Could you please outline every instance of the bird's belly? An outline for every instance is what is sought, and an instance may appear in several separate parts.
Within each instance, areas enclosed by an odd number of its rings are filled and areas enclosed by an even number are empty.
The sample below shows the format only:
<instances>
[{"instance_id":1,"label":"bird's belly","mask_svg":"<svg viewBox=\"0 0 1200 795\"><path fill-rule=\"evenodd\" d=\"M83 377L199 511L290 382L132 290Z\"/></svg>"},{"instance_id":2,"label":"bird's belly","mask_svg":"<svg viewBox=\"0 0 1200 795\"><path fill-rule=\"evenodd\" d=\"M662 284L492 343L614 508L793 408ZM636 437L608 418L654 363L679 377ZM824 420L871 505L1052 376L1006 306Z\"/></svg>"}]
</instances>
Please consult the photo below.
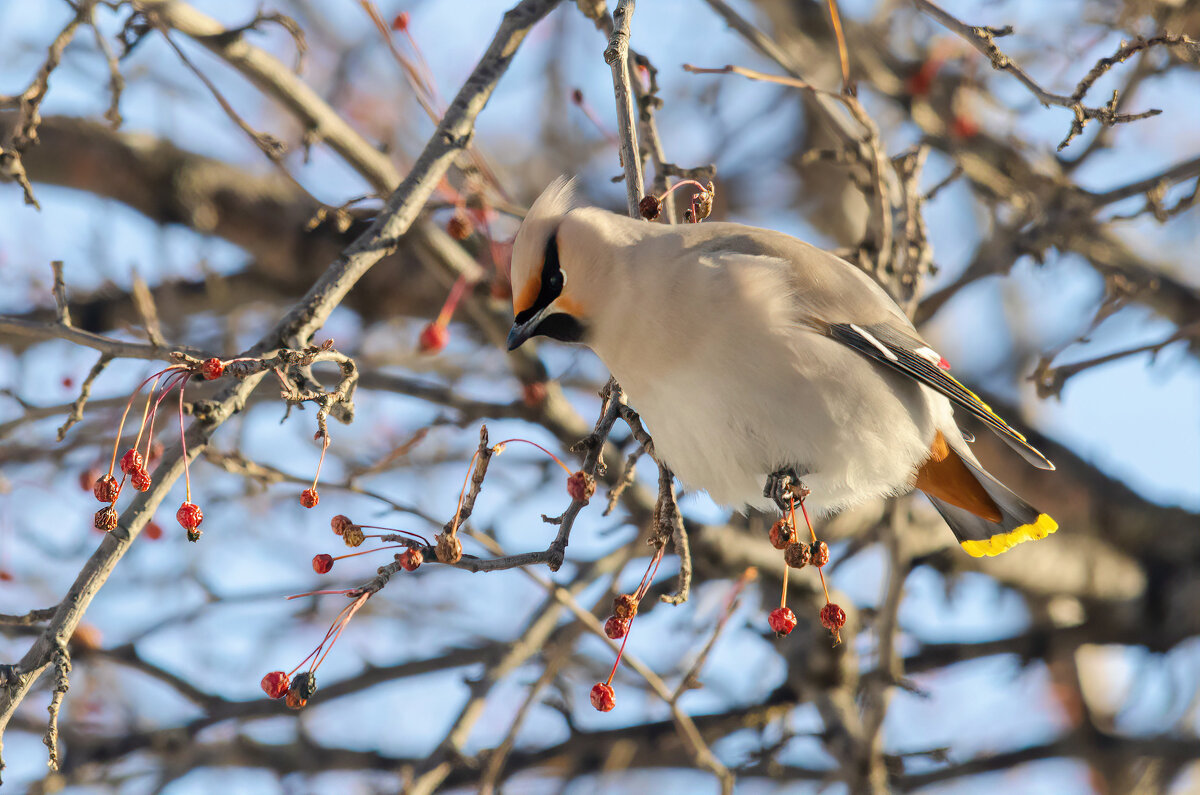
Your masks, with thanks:
<instances>
[{"instance_id":1,"label":"bird's belly","mask_svg":"<svg viewBox=\"0 0 1200 795\"><path fill-rule=\"evenodd\" d=\"M717 504L771 509L772 504L761 495L768 474L785 467L795 467L812 493L806 505L823 514L875 497L909 490L915 468L927 457L935 426L932 394L857 357L850 357L836 373L822 367L777 367L755 371L732 359L725 366L670 373L648 381L615 372L652 435L658 455L688 487L706 490Z\"/></svg>"}]
</instances>

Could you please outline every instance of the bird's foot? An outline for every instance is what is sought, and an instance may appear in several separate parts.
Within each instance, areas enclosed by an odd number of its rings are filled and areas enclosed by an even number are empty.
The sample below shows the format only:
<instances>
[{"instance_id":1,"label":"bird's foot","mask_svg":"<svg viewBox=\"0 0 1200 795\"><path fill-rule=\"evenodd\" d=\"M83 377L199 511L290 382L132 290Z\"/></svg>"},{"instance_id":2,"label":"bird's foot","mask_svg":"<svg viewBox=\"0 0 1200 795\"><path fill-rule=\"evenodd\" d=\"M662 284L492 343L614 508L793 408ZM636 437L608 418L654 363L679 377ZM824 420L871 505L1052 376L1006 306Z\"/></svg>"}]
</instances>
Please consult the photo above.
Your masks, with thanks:
<instances>
[{"instance_id":1,"label":"bird's foot","mask_svg":"<svg viewBox=\"0 0 1200 795\"><path fill-rule=\"evenodd\" d=\"M768 475L763 496L772 500L782 512L788 511L793 499L802 502L811 492L803 483L799 472L794 467L785 467Z\"/></svg>"}]
</instances>

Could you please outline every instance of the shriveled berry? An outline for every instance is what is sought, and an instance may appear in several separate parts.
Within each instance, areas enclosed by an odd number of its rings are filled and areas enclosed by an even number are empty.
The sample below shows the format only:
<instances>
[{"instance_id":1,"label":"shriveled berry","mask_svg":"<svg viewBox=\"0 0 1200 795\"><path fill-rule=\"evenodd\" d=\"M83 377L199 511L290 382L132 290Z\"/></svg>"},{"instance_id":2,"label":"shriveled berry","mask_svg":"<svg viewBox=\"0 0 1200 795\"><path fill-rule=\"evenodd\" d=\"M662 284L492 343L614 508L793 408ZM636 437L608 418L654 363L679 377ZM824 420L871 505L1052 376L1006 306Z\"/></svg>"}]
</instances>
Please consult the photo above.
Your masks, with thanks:
<instances>
[{"instance_id":1,"label":"shriveled berry","mask_svg":"<svg viewBox=\"0 0 1200 795\"><path fill-rule=\"evenodd\" d=\"M340 536L344 534L345 530L353 524L351 520L345 515L338 514L331 518L331 528L335 534Z\"/></svg>"},{"instance_id":2,"label":"shriveled berry","mask_svg":"<svg viewBox=\"0 0 1200 795\"><path fill-rule=\"evenodd\" d=\"M94 525L96 529L105 532L109 532L117 526L118 520L118 514L114 507L109 505L96 512L94 519Z\"/></svg>"},{"instance_id":3,"label":"shriveled berry","mask_svg":"<svg viewBox=\"0 0 1200 795\"><path fill-rule=\"evenodd\" d=\"M608 712L615 708L615 694L612 687L603 683L597 683L591 690L590 698L592 706L597 710L603 712Z\"/></svg>"},{"instance_id":4,"label":"shriveled berry","mask_svg":"<svg viewBox=\"0 0 1200 795\"><path fill-rule=\"evenodd\" d=\"M303 490L300 496L300 502L303 507L311 509L319 503L319 494L315 488L310 488Z\"/></svg>"},{"instance_id":5,"label":"shriveled berry","mask_svg":"<svg viewBox=\"0 0 1200 795\"><path fill-rule=\"evenodd\" d=\"M788 518L780 518L771 528L769 534L770 543L777 549L782 550L786 549L789 545L795 541L795 533Z\"/></svg>"},{"instance_id":6,"label":"shriveled berry","mask_svg":"<svg viewBox=\"0 0 1200 795\"><path fill-rule=\"evenodd\" d=\"M144 464L142 456L136 449L130 449L124 454L120 460L120 468L123 473L131 475L137 470L143 468Z\"/></svg>"},{"instance_id":7,"label":"shriveled berry","mask_svg":"<svg viewBox=\"0 0 1200 795\"><path fill-rule=\"evenodd\" d=\"M159 540L163 535L163 531L161 527L157 522L151 521L145 527L143 531L145 536L152 540Z\"/></svg>"},{"instance_id":8,"label":"shriveled berry","mask_svg":"<svg viewBox=\"0 0 1200 795\"><path fill-rule=\"evenodd\" d=\"M150 476L144 467L140 467L131 473L130 480L135 489L141 492L145 492L150 488L152 481Z\"/></svg>"},{"instance_id":9,"label":"shriveled berry","mask_svg":"<svg viewBox=\"0 0 1200 795\"><path fill-rule=\"evenodd\" d=\"M645 219L652 221L657 219L661 215L662 201L653 195L646 195L640 201L638 206L640 215Z\"/></svg>"},{"instance_id":10,"label":"shriveled berry","mask_svg":"<svg viewBox=\"0 0 1200 795\"><path fill-rule=\"evenodd\" d=\"M186 537L188 541L194 543L198 542L204 531L197 529L188 529L186 532Z\"/></svg>"},{"instance_id":11,"label":"shriveled berry","mask_svg":"<svg viewBox=\"0 0 1200 795\"><path fill-rule=\"evenodd\" d=\"M284 697L288 692L290 685L289 678L285 672L281 671L272 671L263 677L260 684L263 691L267 694L269 698L276 699Z\"/></svg>"},{"instance_id":12,"label":"shriveled berry","mask_svg":"<svg viewBox=\"0 0 1200 795\"><path fill-rule=\"evenodd\" d=\"M455 214L447 223L446 230L449 235L457 240L464 240L472 234L473 228L471 221L465 214Z\"/></svg>"},{"instance_id":13,"label":"shriveled berry","mask_svg":"<svg viewBox=\"0 0 1200 795\"><path fill-rule=\"evenodd\" d=\"M396 15L392 22L391 27L393 31L403 32L407 30L410 17L408 12L404 11Z\"/></svg>"},{"instance_id":14,"label":"shriveled berry","mask_svg":"<svg viewBox=\"0 0 1200 795\"><path fill-rule=\"evenodd\" d=\"M96 480L93 486L93 492L97 500L103 503L112 503L116 501L119 495L120 489L120 485L112 475L106 474Z\"/></svg>"},{"instance_id":15,"label":"shriveled berry","mask_svg":"<svg viewBox=\"0 0 1200 795\"><path fill-rule=\"evenodd\" d=\"M613 605L613 615L619 619L628 621L638 612L638 603L633 594L622 594L614 598Z\"/></svg>"},{"instance_id":16,"label":"shriveled berry","mask_svg":"<svg viewBox=\"0 0 1200 795\"><path fill-rule=\"evenodd\" d=\"M828 563L829 559L829 552L827 544L821 540L812 544L810 550L812 564L818 567L822 567Z\"/></svg>"},{"instance_id":17,"label":"shriveled berry","mask_svg":"<svg viewBox=\"0 0 1200 795\"><path fill-rule=\"evenodd\" d=\"M587 504L595 492L596 488L595 478L581 470L569 476L567 482L567 490L572 499Z\"/></svg>"},{"instance_id":18,"label":"shriveled berry","mask_svg":"<svg viewBox=\"0 0 1200 795\"><path fill-rule=\"evenodd\" d=\"M317 689L317 684L315 674L310 671L306 671L297 675L290 688L297 690L301 696L306 700L312 697L315 693Z\"/></svg>"},{"instance_id":19,"label":"shriveled berry","mask_svg":"<svg viewBox=\"0 0 1200 795\"><path fill-rule=\"evenodd\" d=\"M365 536L360 526L352 524L345 529L343 533L343 541L349 547L357 547L363 543Z\"/></svg>"},{"instance_id":20,"label":"shriveled berry","mask_svg":"<svg viewBox=\"0 0 1200 795\"><path fill-rule=\"evenodd\" d=\"M424 354L435 354L444 349L449 340L449 333L447 327L436 322L431 322L420 332L418 343L419 351Z\"/></svg>"},{"instance_id":21,"label":"shriveled berry","mask_svg":"<svg viewBox=\"0 0 1200 795\"><path fill-rule=\"evenodd\" d=\"M411 572L416 570L423 562L423 555L421 551L413 548L409 548L403 553L397 555L398 563L407 571Z\"/></svg>"},{"instance_id":22,"label":"shriveled berry","mask_svg":"<svg viewBox=\"0 0 1200 795\"><path fill-rule=\"evenodd\" d=\"M785 562L789 567L796 568L802 568L809 564L811 559L811 554L809 546L801 543L792 543L785 548L784 553Z\"/></svg>"},{"instance_id":23,"label":"shriveled berry","mask_svg":"<svg viewBox=\"0 0 1200 795\"><path fill-rule=\"evenodd\" d=\"M604 626L605 634L611 639L619 639L624 637L627 633L629 629L630 623L629 619L621 619L614 615L609 617Z\"/></svg>"},{"instance_id":24,"label":"shriveled berry","mask_svg":"<svg viewBox=\"0 0 1200 795\"><path fill-rule=\"evenodd\" d=\"M843 609L838 605L834 603L828 603L820 610L820 621L825 628L835 633L846 625L846 615Z\"/></svg>"},{"instance_id":25,"label":"shriveled berry","mask_svg":"<svg viewBox=\"0 0 1200 795\"><path fill-rule=\"evenodd\" d=\"M190 531L194 531L199 527L203 520L203 513L198 505L185 501L181 505L176 514L177 520L181 526Z\"/></svg>"},{"instance_id":26,"label":"shriveled berry","mask_svg":"<svg viewBox=\"0 0 1200 795\"><path fill-rule=\"evenodd\" d=\"M773 610L769 615L768 622L771 628L776 634L777 637L783 637L789 634L795 627L797 623L796 617L791 609L786 607L780 607Z\"/></svg>"},{"instance_id":27,"label":"shriveled berry","mask_svg":"<svg viewBox=\"0 0 1200 795\"><path fill-rule=\"evenodd\" d=\"M220 359L214 358L210 358L201 363L201 374L204 380L214 380L221 377L224 371L224 364Z\"/></svg>"},{"instance_id":28,"label":"shriveled berry","mask_svg":"<svg viewBox=\"0 0 1200 795\"><path fill-rule=\"evenodd\" d=\"M287 691L285 701L287 707L294 710L298 710L304 707L307 703L307 699L303 698L294 687Z\"/></svg>"},{"instance_id":29,"label":"shriveled berry","mask_svg":"<svg viewBox=\"0 0 1200 795\"><path fill-rule=\"evenodd\" d=\"M319 574L324 574L329 572L333 566L334 560L332 556L325 553L315 555L312 561L312 567L315 572Z\"/></svg>"},{"instance_id":30,"label":"shriveled berry","mask_svg":"<svg viewBox=\"0 0 1200 795\"><path fill-rule=\"evenodd\" d=\"M462 547L461 542L456 535L444 534L437 535L436 556L439 562L446 564L453 564L458 562L462 557Z\"/></svg>"}]
</instances>

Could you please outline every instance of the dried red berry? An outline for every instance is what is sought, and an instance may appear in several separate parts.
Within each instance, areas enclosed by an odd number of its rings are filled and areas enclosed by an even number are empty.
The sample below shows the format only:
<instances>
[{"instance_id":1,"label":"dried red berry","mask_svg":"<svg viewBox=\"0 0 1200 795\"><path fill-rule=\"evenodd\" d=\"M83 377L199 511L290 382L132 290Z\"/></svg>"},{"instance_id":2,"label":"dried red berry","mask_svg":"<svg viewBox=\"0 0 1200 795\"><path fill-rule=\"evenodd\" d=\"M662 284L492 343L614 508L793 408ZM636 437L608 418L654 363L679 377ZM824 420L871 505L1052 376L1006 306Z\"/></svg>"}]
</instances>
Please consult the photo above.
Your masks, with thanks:
<instances>
[{"instance_id":1,"label":"dried red berry","mask_svg":"<svg viewBox=\"0 0 1200 795\"><path fill-rule=\"evenodd\" d=\"M661 200L652 195L646 195L640 201L638 206L640 215L645 219L651 221L655 220L660 216L662 205Z\"/></svg>"},{"instance_id":2,"label":"dried red berry","mask_svg":"<svg viewBox=\"0 0 1200 795\"><path fill-rule=\"evenodd\" d=\"M615 694L612 687L603 683L597 683L591 690L590 698L592 706L597 710L603 712L608 712L615 708Z\"/></svg>"},{"instance_id":3,"label":"dried red berry","mask_svg":"<svg viewBox=\"0 0 1200 795\"><path fill-rule=\"evenodd\" d=\"M298 691L293 688L287 691L285 701L287 707L294 710L298 710L306 706L307 700L300 695Z\"/></svg>"},{"instance_id":4,"label":"dried red berry","mask_svg":"<svg viewBox=\"0 0 1200 795\"><path fill-rule=\"evenodd\" d=\"M447 221L446 232L456 240L464 240L470 236L473 231L473 227L469 218L462 214L456 214Z\"/></svg>"},{"instance_id":5,"label":"dried red berry","mask_svg":"<svg viewBox=\"0 0 1200 795\"><path fill-rule=\"evenodd\" d=\"M621 619L614 615L609 617L604 626L605 634L611 639L619 639L625 636L629 630L630 622L628 619Z\"/></svg>"},{"instance_id":6,"label":"dried red berry","mask_svg":"<svg viewBox=\"0 0 1200 795\"><path fill-rule=\"evenodd\" d=\"M769 534L770 543L777 549L782 550L786 549L789 545L795 541L795 532L791 526L790 521L786 518L780 518L771 528Z\"/></svg>"},{"instance_id":7,"label":"dried red berry","mask_svg":"<svg viewBox=\"0 0 1200 795\"><path fill-rule=\"evenodd\" d=\"M801 543L792 543L785 548L784 553L785 563L790 567L799 569L804 567L810 563L811 557L811 552L809 546Z\"/></svg>"},{"instance_id":8,"label":"dried red berry","mask_svg":"<svg viewBox=\"0 0 1200 795\"><path fill-rule=\"evenodd\" d=\"M361 528L356 525L351 525L343 531L343 541L349 547L357 547L363 543L365 536Z\"/></svg>"},{"instance_id":9,"label":"dried red berry","mask_svg":"<svg viewBox=\"0 0 1200 795\"><path fill-rule=\"evenodd\" d=\"M123 473L131 475L137 470L143 468L144 464L141 454L136 449L130 449L124 454L120 460L120 468Z\"/></svg>"},{"instance_id":10,"label":"dried red berry","mask_svg":"<svg viewBox=\"0 0 1200 795\"><path fill-rule=\"evenodd\" d=\"M96 480L93 486L93 492L97 500L103 503L112 503L116 501L119 495L120 489L120 485L113 476L106 474Z\"/></svg>"},{"instance_id":11,"label":"dried red berry","mask_svg":"<svg viewBox=\"0 0 1200 795\"><path fill-rule=\"evenodd\" d=\"M567 490L572 499L587 504L595 492L596 488L595 478L581 470L569 476L567 482Z\"/></svg>"},{"instance_id":12,"label":"dried red berry","mask_svg":"<svg viewBox=\"0 0 1200 795\"><path fill-rule=\"evenodd\" d=\"M96 512L94 519L94 525L96 529L105 532L109 532L117 526L118 520L118 514L114 507L109 505Z\"/></svg>"},{"instance_id":13,"label":"dried red berry","mask_svg":"<svg viewBox=\"0 0 1200 795\"><path fill-rule=\"evenodd\" d=\"M79 476L79 485L81 490L85 491L89 491L93 489L95 482L99 476L97 469L90 468L81 472Z\"/></svg>"},{"instance_id":14,"label":"dried red berry","mask_svg":"<svg viewBox=\"0 0 1200 795\"><path fill-rule=\"evenodd\" d=\"M582 90L578 88L572 89L571 96L572 102L577 105L582 105L584 100L584 96Z\"/></svg>"},{"instance_id":15,"label":"dried red berry","mask_svg":"<svg viewBox=\"0 0 1200 795\"><path fill-rule=\"evenodd\" d=\"M812 564L818 567L822 567L828 563L829 559L829 550L827 545L824 541L813 542L810 548L811 560Z\"/></svg>"},{"instance_id":16,"label":"dried red berry","mask_svg":"<svg viewBox=\"0 0 1200 795\"><path fill-rule=\"evenodd\" d=\"M843 609L838 605L834 603L828 603L820 610L820 621L825 628L835 633L846 625L846 615Z\"/></svg>"},{"instance_id":17,"label":"dried red berry","mask_svg":"<svg viewBox=\"0 0 1200 795\"><path fill-rule=\"evenodd\" d=\"M391 25L392 31L402 32L407 30L409 23L409 13L405 11L398 14L393 20Z\"/></svg>"},{"instance_id":18,"label":"dried red berry","mask_svg":"<svg viewBox=\"0 0 1200 795\"><path fill-rule=\"evenodd\" d=\"M315 572L319 574L325 574L329 572L333 566L334 560L332 556L325 553L315 555L312 561L312 567Z\"/></svg>"},{"instance_id":19,"label":"dried red berry","mask_svg":"<svg viewBox=\"0 0 1200 795\"><path fill-rule=\"evenodd\" d=\"M262 679L260 684L263 691L267 694L269 698L276 699L282 698L287 694L290 684L289 679L286 673L282 671L274 671L265 675Z\"/></svg>"},{"instance_id":20,"label":"dried red berry","mask_svg":"<svg viewBox=\"0 0 1200 795\"><path fill-rule=\"evenodd\" d=\"M151 521L145 527L143 532L150 540L159 540L163 535L163 531L161 527L157 522Z\"/></svg>"},{"instance_id":21,"label":"dried red berry","mask_svg":"<svg viewBox=\"0 0 1200 795\"><path fill-rule=\"evenodd\" d=\"M436 555L439 562L446 564L453 564L458 562L462 557L462 546L457 536L443 533L437 536Z\"/></svg>"},{"instance_id":22,"label":"dried red berry","mask_svg":"<svg viewBox=\"0 0 1200 795\"><path fill-rule=\"evenodd\" d=\"M319 503L319 494L315 488L310 488L303 490L300 496L300 502L303 507L311 509Z\"/></svg>"},{"instance_id":23,"label":"dried red berry","mask_svg":"<svg viewBox=\"0 0 1200 795\"><path fill-rule=\"evenodd\" d=\"M538 381L524 384L522 390L522 399L525 405L530 408L536 408L540 406L546 398L548 392L547 385L543 382Z\"/></svg>"},{"instance_id":24,"label":"dried red berry","mask_svg":"<svg viewBox=\"0 0 1200 795\"><path fill-rule=\"evenodd\" d=\"M638 612L638 603L633 594L623 594L614 598L613 605L613 615L619 619L628 621Z\"/></svg>"},{"instance_id":25,"label":"dried red berry","mask_svg":"<svg viewBox=\"0 0 1200 795\"><path fill-rule=\"evenodd\" d=\"M201 374L204 380L214 380L221 377L224 371L224 363L219 359L215 358L211 358L204 361L200 367Z\"/></svg>"},{"instance_id":26,"label":"dried red berry","mask_svg":"<svg viewBox=\"0 0 1200 795\"><path fill-rule=\"evenodd\" d=\"M975 137L980 131L980 125L972 116L965 114L956 114L953 118L950 127L950 133L952 137L960 139L969 139Z\"/></svg>"},{"instance_id":27,"label":"dried red berry","mask_svg":"<svg viewBox=\"0 0 1200 795\"><path fill-rule=\"evenodd\" d=\"M430 322L420 333L418 344L419 351L424 354L435 354L444 349L449 340L449 332L445 326L436 322Z\"/></svg>"},{"instance_id":28,"label":"dried red berry","mask_svg":"<svg viewBox=\"0 0 1200 795\"><path fill-rule=\"evenodd\" d=\"M345 530L353 524L351 520L347 516L339 514L331 518L331 527L334 533L339 536L344 534Z\"/></svg>"},{"instance_id":29,"label":"dried red berry","mask_svg":"<svg viewBox=\"0 0 1200 795\"><path fill-rule=\"evenodd\" d=\"M776 634L777 637L783 637L789 634L795 627L797 623L796 617L791 609L786 607L780 607L773 610L769 615L768 622L771 628Z\"/></svg>"},{"instance_id":30,"label":"dried red berry","mask_svg":"<svg viewBox=\"0 0 1200 795\"><path fill-rule=\"evenodd\" d=\"M198 505L185 501L177 511L176 517L179 524L189 531L194 531L199 527L203 520L203 513Z\"/></svg>"},{"instance_id":31,"label":"dried red berry","mask_svg":"<svg viewBox=\"0 0 1200 795\"><path fill-rule=\"evenodd\" d=\"M413 548L409 548L403 553L396 556L401 566L407 571L411 572L416 570L423 562L423 555L421 551Z\"/></svg>"},{"instance_id":32,"label":"dried red berry","mask_svg":"<svg viewBox=\"0 0 1200 795\"><path fill-rule=\"evenodd\" d=\"M140 467L132 472L130 479L134 488L140 492L145 492L150 488L152 481L150 476L144 467Z\"/></svg>"}]
</instances>

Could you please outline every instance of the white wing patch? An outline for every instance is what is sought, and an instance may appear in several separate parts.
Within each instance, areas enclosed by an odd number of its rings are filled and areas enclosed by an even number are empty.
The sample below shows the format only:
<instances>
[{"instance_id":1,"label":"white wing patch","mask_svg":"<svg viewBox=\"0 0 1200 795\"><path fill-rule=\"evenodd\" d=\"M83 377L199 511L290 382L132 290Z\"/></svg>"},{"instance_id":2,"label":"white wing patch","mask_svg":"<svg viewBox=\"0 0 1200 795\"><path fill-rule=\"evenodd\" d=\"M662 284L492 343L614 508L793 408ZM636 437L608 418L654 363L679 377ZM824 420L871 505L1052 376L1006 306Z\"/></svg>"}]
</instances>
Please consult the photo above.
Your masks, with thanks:
<instances>
[{"instance_id":1,"label":"white wing patch","mask_svg":"<svg viewBox=\"0 0 1200 795\"><path fill-rule=\"evenodd\" d=\"M900 361L895 353L885 346L874 336L856 324L849 324L849 327L875 348L888 359L894 362Z\"/></svg>"}]
</instances>

